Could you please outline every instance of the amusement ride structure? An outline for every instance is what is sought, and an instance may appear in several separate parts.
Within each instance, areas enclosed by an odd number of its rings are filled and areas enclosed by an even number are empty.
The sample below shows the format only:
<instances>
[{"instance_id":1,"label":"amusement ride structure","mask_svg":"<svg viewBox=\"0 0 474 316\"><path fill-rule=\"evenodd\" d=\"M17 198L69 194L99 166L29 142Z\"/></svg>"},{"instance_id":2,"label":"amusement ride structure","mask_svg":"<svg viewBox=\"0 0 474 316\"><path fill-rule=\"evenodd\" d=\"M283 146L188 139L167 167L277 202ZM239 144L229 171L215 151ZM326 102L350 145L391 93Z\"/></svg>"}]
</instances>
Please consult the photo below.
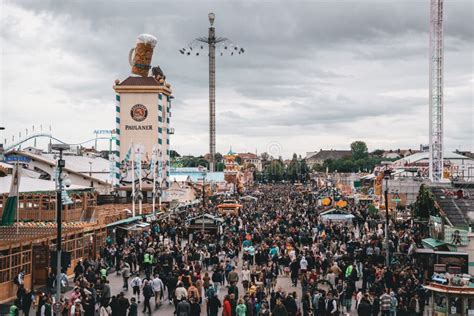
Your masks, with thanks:
<instances>
[{"instance_id":1,"label":"amusement ride structure","mask_svg":"<svg viewBox=\"0 0 474 316\"><path fill-rule=\"evenodd\" d=\"M187 47L180 50L180 53L188 56L193 55L200 56L199 50L205 49L203 43L207 44L209 50L208 54L209 60L209 127L210 137L209 150L210 156L209 171L214 173L215 169L216 137L215 91L215 72L216 74L215 65L215 61L216 47L217 47L221 56L223 56L225 52L232 56L235 54L241 54L245 52L245 50L237 45L227 38L223 37L216 37L216 33L214 27L215 13L209 13L208 16L210 24L208 37L199 37L193 40Z\"/></svg>"},{"instance_id":2,"label":"amusement ride structure","mask_svg":"<svg viewBox=\"0 0 474 316\"><path fill-rule=\"evenodd\" d=\"M429 177L431 181L435 183L440 182L443 178L443 153L444 147L443 140L444 136L443 115L444 108L443 95L443 70L444 66L443 43L443 0L431 0L430 7L430 57L429 80L429 149L430 153L429 168Z\"/></svg>"}]
</instances>

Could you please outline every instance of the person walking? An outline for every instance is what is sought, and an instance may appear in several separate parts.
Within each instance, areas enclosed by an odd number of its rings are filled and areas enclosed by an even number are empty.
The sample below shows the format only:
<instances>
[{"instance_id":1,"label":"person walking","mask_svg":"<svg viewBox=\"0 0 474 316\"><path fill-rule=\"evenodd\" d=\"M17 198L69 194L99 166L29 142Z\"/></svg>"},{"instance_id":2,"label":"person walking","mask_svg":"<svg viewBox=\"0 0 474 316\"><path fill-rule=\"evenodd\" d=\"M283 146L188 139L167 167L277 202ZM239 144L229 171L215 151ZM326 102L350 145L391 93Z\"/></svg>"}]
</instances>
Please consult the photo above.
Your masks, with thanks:
<instances>
[{"instance_id":1,"label":"person walking","mask_svg":"<svg viewBox=\"0 0 474 316\"><path fill-rule=\"evenodd\" d=\"M386 292L380 296L380 308L382 315L383 316L390 316L391 298L391 297L389 293L390 289L386 289Z\"/></svg>"},{"instance_id":2,"label":"person walking","mask_svg":"<svg viewBox=\"0 0 474 316\"><path fill-rule=\"evenodd\" d=\"M136 296L136 298L138 301L139 304L140 302L140 290L142 286L142 281L138 274L135 276L130 283L131 286L133 291L133 296Z\"/></svg>"},{"instance_id":3,"label":"person walking","mask_svg":"<svg viewBox=\"0 0 474 316\"><path fill-rule=\"evenodd\" d=\"M122 272L121 270L123 282L123 289L124 291L128 291L129 286L128 284L128 280L130 276L130 267L128 263L126 262L125 262L122 267Z\"/></svg>"},{"instance_id":4,"label":"person walking","mask_svg":"<svg viewBox=\"0 0 474 316\"><path fill-rule=\"evenodd\" d=\"M189 303L185 298L181 299L179 303L177 304L176 313L177 316L191 316L191 307Z\"/></svg>"},{"instance_id":5,"label":"person walking","mask_svg":"<svg viewBox=\"0 0 474 316\"><path fill-rule=\"evenodd\" d=\"M276 304L271 313L272 315L273 316L288 316L288 315L287 311L280 298L279 297L276 301Z\"/></svg>"},{"instance_id":6,"label":"person walking","mask_svg":"<svg viewBox=\"0 0 474 316\"><path fill-rule=\"evenodd\" d=\"M236 312L237 316L246 316L247 308L247 306L245 304L243 299L241 298L240 298L237 305L236 310Z\"/></svg>"},{"instance_id":7,"label":"person walking","mask_svg":"<svg viewBox=\"0 0 474 316\"><path fill-rule=\"evenodd\" d=\"M222 316L232 316L232 308L230 300L230 296L228 295L226 295L224 299L223 312Z\"/></svg>"},{"instance_id":8,"label":"person walking","mask_svg":"<svg viewBox=\"0 0 474 316\"><path fill-rule=\"evenodd\" d=\"M217 293L213 293L213 295L212 296L208 298L207 304L207 308L208 316L216 316L218 315L219 307L220 309L222 305L217 295Z\"/></svg>"},{"instance_id":9,"label":"person walking","mask_svg":"<svg viewBox=\"0 0 474 316\"><path fill-rule=\"evenodd\" d=\"M155 308L158 308L161 303L161 294L164 289L164 287L163 283L158 274L156 274L152 282L152 288L154 293L155 301Z\"/></svg>"},{"instance_id":10,"label":"person walking","mask_svg":"<svg viewBox=\"0 0 474 316\"><path fill-rule=\"evenodd\" d=\"M150 300L154 295L154 293L149 281L145 279L143 287L144 304L142 313L146 314L144 313L148 312L151 316L152 310L151 312Z\"/></svg>"}]
</instances>

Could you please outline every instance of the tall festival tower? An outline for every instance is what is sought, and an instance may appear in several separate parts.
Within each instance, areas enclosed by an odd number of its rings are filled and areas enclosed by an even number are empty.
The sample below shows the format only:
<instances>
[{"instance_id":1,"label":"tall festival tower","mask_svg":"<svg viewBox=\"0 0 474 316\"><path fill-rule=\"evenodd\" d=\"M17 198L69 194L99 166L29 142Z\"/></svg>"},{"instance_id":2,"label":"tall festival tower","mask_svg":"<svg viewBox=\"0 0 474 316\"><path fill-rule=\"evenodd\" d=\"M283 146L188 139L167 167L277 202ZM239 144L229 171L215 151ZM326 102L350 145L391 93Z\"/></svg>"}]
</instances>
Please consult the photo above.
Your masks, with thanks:
<instances>
[{"instance_id":1,"label":"tall festival tower","mask_svg":"<svg viewBox=\"0 0 474 316\"><path fill-rule=\"evenodd\" d=\"M144 199L159 187L160 191L168 186L170 155L170 135L174 132L170 125L172 90L170 84L166 82L166 78L159 66L151 68L151 60L157 39L150 35L143 34L138 37L136 47L130 51L129 57L132 68L132 75L122 81L116 80L114 85L116 104L116 150L118 154L115 167L115 185L129 191L133 181L138 190L138 182Z\"/></svg>"}]
</instances>

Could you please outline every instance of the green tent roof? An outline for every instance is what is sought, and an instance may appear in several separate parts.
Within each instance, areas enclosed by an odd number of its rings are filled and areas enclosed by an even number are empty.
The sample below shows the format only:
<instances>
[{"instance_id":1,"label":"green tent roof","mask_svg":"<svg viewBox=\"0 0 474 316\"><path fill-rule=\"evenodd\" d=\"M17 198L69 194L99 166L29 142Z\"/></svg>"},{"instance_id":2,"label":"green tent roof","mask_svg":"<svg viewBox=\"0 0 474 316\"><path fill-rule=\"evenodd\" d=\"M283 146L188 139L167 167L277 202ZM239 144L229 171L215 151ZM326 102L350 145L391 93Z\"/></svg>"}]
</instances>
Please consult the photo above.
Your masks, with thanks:
<instances>
[{"instance_id":1,"label":"green tent roof","mask_svg":"<svg viewBox=\"0 0 474 316\"><path fill-rule=\"evenodd\" d=\"M427 238L422 240L422 243L426 248L433 249L446 245L446 243L433 238Z\"/></svg>"}]
</instances>

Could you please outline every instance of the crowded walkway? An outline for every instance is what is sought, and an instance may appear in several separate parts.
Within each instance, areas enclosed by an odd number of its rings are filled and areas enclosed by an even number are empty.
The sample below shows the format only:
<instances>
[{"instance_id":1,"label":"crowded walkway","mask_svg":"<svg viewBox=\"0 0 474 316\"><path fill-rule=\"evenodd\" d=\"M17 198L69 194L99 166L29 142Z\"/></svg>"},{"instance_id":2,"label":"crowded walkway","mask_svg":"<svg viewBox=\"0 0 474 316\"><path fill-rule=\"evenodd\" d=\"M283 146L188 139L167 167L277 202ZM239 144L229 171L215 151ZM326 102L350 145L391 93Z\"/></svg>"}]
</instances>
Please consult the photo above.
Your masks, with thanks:
<instances>
[{"instance_id":1,"label":"crowded walkway","mask_svg":"<svg viewBox=\"0 0 474 316\"><path fill-rule=\"evenodd\" d=\"M389 247L392 254L389 268L385 263L383 219L368 212L366 207L350 202L347 210L355 217L350 222L323 222L319 214L327 208L315 204L318 189L308 190L287 184L256 185L245 194L257 197L257 201L243 202L243 208L238 216L225 216L222 228L216 232L190 231L187 226L187 219L205 213L221 216L216 207L218 200L201 205L152 224L150 229L108 240L99 257L86 259L75 267L74 290L64 295L62 315L137 315L141 314L191 316L198 315L249 316L368 315L423 315L427 296L422 287L425 270L416 266L413 254L421 239L421 231L410 223L391 223L389 229ZM46 294L37 296L35 309L29 312L41 316L50 314L53 298Z\"/></svg>"}]
</instances>

